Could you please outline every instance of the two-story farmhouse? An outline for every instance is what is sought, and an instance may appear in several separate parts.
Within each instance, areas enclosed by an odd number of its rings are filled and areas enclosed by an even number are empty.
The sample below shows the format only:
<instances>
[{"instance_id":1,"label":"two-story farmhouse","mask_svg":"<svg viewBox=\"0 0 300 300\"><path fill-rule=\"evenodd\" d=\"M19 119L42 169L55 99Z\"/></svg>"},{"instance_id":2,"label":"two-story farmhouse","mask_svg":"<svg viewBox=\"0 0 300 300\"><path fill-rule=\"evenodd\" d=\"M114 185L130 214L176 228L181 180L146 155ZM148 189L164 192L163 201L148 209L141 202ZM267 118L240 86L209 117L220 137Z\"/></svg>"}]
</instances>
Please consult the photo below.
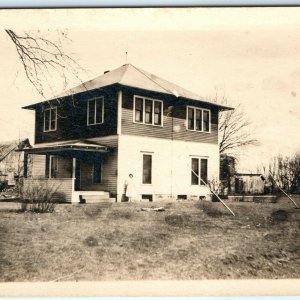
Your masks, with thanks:
<instances>
[{"instance_id":1,"label":"two-story farmhouse","mask_svg":"<svg viewBox=\"0 0 300 300\"><path fill-rule=\"evenodd\" d=\"M35 111L35 146L25 149L24 185L45 181L57 186L64 201L77 203L82 196L88 202L99 200L109 196L119 201L124 200L125 187L129 174L134 175L130 183L134 188L133 199L145 199L154 200L164 198L176 199L181 198L197 198L208 195L209 191L202 182L219 178L218 117L219 112L230 108L206 101L199 96L130 64L126 64L112 71L108 71L96 78L78 86L53 99L24 107Z\"/></svg>"}]
</instances>

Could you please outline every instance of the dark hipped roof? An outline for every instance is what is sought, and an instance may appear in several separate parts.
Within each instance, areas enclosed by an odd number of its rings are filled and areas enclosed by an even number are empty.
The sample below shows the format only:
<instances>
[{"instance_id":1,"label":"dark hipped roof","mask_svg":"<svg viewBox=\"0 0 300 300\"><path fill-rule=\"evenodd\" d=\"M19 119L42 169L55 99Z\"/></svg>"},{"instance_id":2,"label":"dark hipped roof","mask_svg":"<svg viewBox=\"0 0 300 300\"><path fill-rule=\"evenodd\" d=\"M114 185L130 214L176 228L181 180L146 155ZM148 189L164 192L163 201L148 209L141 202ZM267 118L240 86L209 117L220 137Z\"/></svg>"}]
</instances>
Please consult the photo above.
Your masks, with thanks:
<instances>
[{"instance_id":1,"label":"dark hipped roof","mask_svg":"<svg viewBox=\"0 0 300 300\"><path fill-rule=\"evenodd\" d=\"M216 103L207 101L202 97L179 86L157 76L136 67L131 64L126 64L116 69L105 73L104 74L64 92L55 98L61 98L72 95L76 94L101 88L115 84L120 84L126 86L133 87L156 92L162 93L193 100L199 101L217 106L221 109L227 110L232 108L226 106L220 105ZM35 107L35 104L22 107L26 109L31 109Z\"/></svg>"}]
</instances>

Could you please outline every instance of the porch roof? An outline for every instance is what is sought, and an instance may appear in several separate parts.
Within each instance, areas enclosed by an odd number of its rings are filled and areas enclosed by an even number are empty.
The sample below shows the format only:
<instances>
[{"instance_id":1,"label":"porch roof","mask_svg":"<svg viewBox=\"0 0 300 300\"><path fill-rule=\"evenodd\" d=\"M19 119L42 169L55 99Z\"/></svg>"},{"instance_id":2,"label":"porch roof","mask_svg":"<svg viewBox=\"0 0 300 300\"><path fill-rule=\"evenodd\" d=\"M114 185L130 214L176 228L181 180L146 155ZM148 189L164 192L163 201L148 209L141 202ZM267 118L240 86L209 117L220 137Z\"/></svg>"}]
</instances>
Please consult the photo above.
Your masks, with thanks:
<instances>
[{"instance_id":1,"label":"porch roof","mask_svg":"<svg viewBox=\"0 0 300 300\"><path fill-rule=\"evenodd\" d=\"M60 142L39 144L32 147L27 147L22 150L28 153L45 153L49 152L66 151L76 151L103 152L110 152L111 149L108 147L94 142L78 140L76 141Z\"/></svg>"}]
</instances>

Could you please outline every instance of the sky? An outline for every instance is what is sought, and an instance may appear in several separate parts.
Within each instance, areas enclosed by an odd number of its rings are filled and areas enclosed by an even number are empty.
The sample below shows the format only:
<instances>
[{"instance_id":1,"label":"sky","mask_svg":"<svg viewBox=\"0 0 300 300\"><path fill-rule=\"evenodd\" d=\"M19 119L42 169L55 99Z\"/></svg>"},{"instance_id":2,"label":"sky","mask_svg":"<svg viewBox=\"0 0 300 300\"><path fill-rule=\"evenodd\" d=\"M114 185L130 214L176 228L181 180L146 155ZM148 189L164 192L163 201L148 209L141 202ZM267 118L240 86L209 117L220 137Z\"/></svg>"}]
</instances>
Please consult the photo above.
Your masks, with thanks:
<instances>
[{"instance_id":1,"label":"sky","mask_svg":"<svg viewBox=\"0 0 300 300\"><path fill-rule=\"evenodd\" d=\"M100 75L105 71L117 68L127 62L179 85L204 97L213 97L216 93L227 98L231 106L241 105L247 117L252 124L250 128L260 144L242 150L240 154L239 170L255 172L258 166L267 164L270 157L278 154L291 155L300 149L299 129L300 121L300 8L295 8L185 8L181 9L126 9L103 10L15 11L0 11L0 28L9 26L17 32L28 30L49 30L49 37L55 34L54 29L67 29L70 40L64 47L65 51L71 54L87 72L80 75L82 80L88 80ZM0 141L29 137L33 143L34 112L22 110L22 106L42 100L26 78L13 44L2 29L0 36L1 43L0 68L1 79L0 86L1 109L0 114ZM70 79L69 88L80 83ZM54 86L59 86L58 82L53 82ZM58 88L57 93L63 92Z\"/></svg>"}]
</instances>

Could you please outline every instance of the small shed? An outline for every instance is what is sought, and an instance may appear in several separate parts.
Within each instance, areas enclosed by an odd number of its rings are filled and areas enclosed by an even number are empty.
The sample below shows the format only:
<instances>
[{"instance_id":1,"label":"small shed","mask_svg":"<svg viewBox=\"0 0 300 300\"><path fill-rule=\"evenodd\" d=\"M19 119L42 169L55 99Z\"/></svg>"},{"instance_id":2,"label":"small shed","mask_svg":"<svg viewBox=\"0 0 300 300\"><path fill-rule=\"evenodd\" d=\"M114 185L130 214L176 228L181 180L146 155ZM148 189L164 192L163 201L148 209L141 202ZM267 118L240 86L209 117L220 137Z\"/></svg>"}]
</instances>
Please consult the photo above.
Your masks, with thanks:
<instances>
[{"instance_id":1,"label":"small shed","mask_svg":"<svg viewBox=\"0 0 300 300\"><path fill-rule=\"evenodd\" d=\"M242 173L235 173L234 178L235 176L235 193L238 194L263 194L264 192L264 182L262 174Z\"/></svg>"}]
</instances>

